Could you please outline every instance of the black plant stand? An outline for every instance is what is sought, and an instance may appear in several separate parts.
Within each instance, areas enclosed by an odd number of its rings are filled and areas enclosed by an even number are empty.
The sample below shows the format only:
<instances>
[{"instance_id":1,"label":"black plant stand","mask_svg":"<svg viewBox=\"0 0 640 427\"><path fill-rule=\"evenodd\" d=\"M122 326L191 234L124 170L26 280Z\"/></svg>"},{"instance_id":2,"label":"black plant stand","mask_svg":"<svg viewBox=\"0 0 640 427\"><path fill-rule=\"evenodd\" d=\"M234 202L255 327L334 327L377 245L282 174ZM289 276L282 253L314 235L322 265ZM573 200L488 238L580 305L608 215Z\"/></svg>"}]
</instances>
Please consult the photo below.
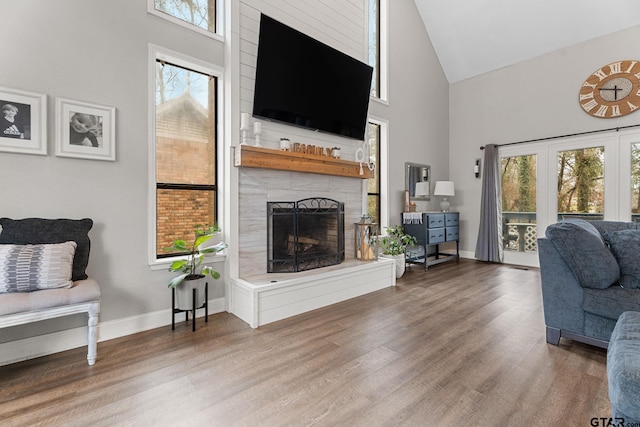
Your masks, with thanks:
<instances>
[{"instance_id":1,"label":"black plant stand","mask_svg":"<svg viewBox=\"0 0 640 427\"><path fill-rule=\"evenodd\" d=\"M175 315L178 313L185 312L185 322L188 322L189 312L192 311L192 316L193 320L192 325L192 331L196 331L196 310L204 308L205 310L205 322L208 323L208 282L205 282L205 298L204 303L201 307L196 307L196 298L197 290L193 288L192 307L194 307L190 310L185 310L179 309L175 307L175 298L176 300L175 288L172 288L172 330L175 330Z\"/></svg>"}]
</instances>

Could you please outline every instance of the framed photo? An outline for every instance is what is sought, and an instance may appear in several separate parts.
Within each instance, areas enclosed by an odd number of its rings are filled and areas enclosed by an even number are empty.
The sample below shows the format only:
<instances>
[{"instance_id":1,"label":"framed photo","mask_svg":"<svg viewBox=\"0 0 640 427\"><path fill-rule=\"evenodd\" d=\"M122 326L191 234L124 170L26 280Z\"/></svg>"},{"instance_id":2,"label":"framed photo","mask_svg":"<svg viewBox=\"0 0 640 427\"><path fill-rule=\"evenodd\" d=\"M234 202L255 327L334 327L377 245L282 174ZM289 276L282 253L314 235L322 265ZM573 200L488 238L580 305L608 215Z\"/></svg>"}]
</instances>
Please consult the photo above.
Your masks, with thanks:
<instances>
[{"instance_id":1,"label":"framed photo","mask_svg":"<svg viewBox=\"0 0 640 427\"><path fill-rule=\"evenodd\" d=\"M56 156L111 161L115 161L115 107L103 106L80 101L58 98L56 104Z\"/></svg>"},{"instance_id":2,"label":"framed photo","mask_svg":"<svg viewBox=\"0 0 640 427\"><path fill-rule=\"evenodd\" d=\"M1 111L0 124L0 151L17 153L47 155L47 140L46 135L47 117L46 113L47 107L46 95L37 93L8 88L0 87L0 107Z\"/></svg>"}]
</instances>

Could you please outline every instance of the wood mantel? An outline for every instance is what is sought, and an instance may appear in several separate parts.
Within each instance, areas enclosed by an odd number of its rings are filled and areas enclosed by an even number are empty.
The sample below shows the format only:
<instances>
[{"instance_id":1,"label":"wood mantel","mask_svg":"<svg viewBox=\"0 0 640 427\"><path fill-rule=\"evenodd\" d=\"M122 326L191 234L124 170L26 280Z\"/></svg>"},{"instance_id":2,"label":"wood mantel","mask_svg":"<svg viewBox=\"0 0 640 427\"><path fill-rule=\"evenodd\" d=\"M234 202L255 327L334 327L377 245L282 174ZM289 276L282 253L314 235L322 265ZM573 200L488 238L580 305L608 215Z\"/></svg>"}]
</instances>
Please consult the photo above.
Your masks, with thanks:
<instances>
[{"instance_id":1,"label":"wood mantel","mask_svg":"<svg viewBox=\"0 0 640 427\"><path fill-rule=\"evenodd\" d=\"M373 171L369 170L366 164L362 164L362 175L360 174L361 166L358 162L350 161L323 156L252 146L244 145L240 145L235 148L235 155L234 164L238 167L247 167L271 169L286 171L322 174L364 179L373 178Z\"/></svg>"}]
</instances>

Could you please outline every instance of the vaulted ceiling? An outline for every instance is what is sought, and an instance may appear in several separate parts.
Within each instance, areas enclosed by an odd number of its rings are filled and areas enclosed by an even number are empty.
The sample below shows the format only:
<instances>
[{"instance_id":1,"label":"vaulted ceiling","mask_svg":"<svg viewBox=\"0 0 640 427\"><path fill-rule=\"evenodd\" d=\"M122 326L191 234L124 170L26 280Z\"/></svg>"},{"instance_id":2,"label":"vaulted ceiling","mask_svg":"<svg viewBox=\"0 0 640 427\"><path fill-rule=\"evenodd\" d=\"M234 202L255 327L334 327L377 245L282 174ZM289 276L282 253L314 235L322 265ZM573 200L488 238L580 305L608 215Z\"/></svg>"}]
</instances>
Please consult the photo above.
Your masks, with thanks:
<instances>
[{"instance_id":1,"label":"vaulted ceiling","mask_svg":"<svg viewBox=\"0 0 640 427\"><path fill-rule=\"evenodd\" d=\"M640 0L415 0L416 4L449 83L453 83L466 79L614 32L640 25Z\"/></svg>"}]
</instances>

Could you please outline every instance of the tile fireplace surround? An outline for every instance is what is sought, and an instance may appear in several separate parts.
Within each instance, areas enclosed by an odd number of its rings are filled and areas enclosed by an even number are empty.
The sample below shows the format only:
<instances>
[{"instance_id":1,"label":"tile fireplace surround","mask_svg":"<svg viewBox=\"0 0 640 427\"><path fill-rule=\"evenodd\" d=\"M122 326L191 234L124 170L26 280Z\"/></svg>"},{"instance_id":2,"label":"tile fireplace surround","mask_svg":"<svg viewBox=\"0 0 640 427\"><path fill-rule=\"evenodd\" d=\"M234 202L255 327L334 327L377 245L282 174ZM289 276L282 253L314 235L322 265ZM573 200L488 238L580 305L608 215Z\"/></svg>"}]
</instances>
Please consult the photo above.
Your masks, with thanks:
<instances>
[{"instance_id":1,"label":"tile fireplace surround","mask_svg":"<svg viewBox=\"0 0 640 427\"><path fill-rule=\"evenodd\" d=\"M384 260L363 262L354 259L355 234L353 225L362 216L363 180L358 178L244 167L239 167L239 278L231 278L229 293L229 311L255 327L384 288L395 285L395 274L393 260ZM326 197L345 203L345 243L346 259L342 264L296 273L267 273L267 201L283 201L304 199L311 197Z\"/></svg>"}]
</instances>

